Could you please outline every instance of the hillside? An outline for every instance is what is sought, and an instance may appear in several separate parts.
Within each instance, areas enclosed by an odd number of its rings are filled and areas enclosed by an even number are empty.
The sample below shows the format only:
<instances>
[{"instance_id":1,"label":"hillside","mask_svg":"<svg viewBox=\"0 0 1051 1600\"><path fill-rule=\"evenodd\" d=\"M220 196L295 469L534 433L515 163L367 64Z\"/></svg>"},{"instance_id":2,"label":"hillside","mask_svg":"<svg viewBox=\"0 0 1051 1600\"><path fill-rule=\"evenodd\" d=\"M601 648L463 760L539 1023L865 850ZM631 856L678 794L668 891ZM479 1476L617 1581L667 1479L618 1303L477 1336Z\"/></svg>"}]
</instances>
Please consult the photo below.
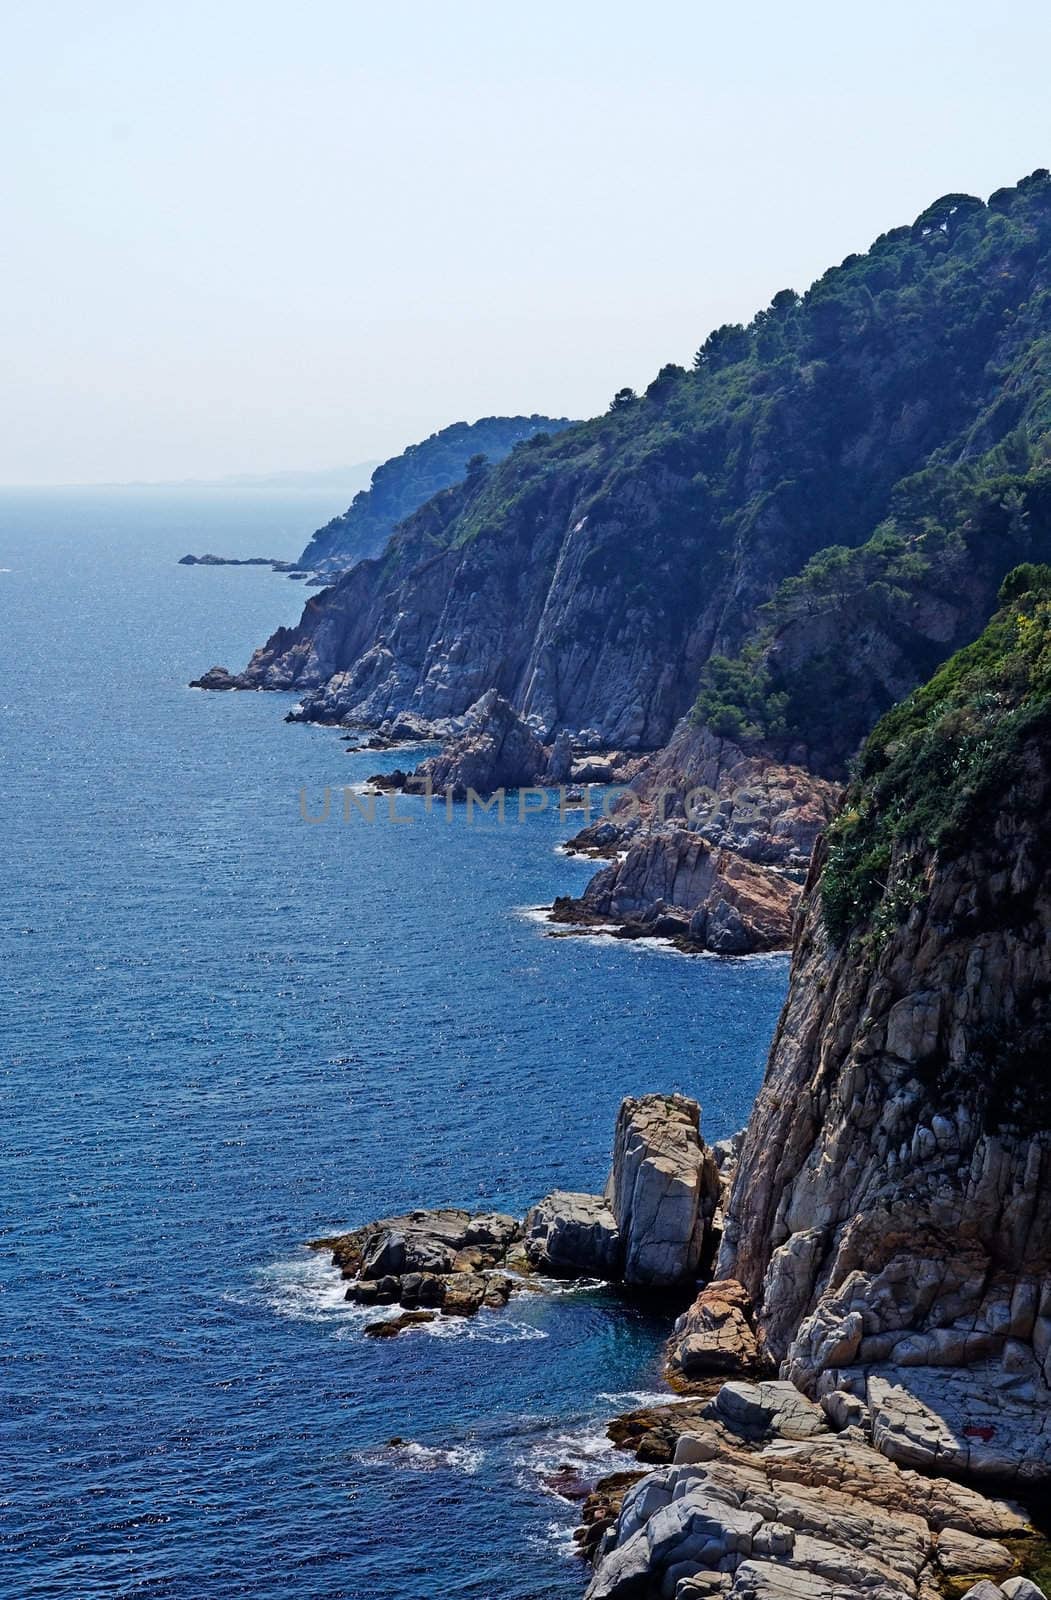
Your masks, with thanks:
<instances>
[{"instance_id":1,"label":"hillside","mask_svg":"<svg viewBox=\"0 0 1051 1600\"><path fill-rule=\"evenodd\" d=\"M549 734L562 727L583 743L654 749L664 743L703 685L702 717L796 745L794 756L835 772L847 746L991 612L997 585L1009 566L1051 552L1042 473L1051 418L1051 182L1043 171L991 197L944 196L911 224L882 235L865 255L850 256L801 295L783 290L747 327L723 327L704 340L693 371L664 367L642 397L618 393L608 414L560 433L519 444L500 465L486 466L437 496L402 524L380 561L362 563L310 602L298 627L279 630L236 681L245 687L293 688L305 693L303 716L376 724L406 711L426 720L460 715L491 686ZM757 632L767 628L769 601L790 610L775 634L786 663L799 657L789 689L763 679L777 653ZM701 683L712 656L719 671L745 681L745 714L734 724L741 682ZM825 694L830 660L846 675L849 693ZM841 713L846 733L826 739Z\"/></svg>"},{"instance_id":2,"label":"hillside","mask_svg":"<svg viewBox=\"0 0 1051 1600\"><path fill-rule=\"evenodd\" d=\"M474 423L458 422L437 432L374 468L368 488L359 491L347 511L315 532L300 558L301 567L331 576L361 560L380 555L394 528L438 492L462 480L473 457L484 456L493 464L504 459L515 445L540 433L555 434L569 426L568 418L556 419L535 415L529 416L483 418Z\"/></svg>"}]
</instances>

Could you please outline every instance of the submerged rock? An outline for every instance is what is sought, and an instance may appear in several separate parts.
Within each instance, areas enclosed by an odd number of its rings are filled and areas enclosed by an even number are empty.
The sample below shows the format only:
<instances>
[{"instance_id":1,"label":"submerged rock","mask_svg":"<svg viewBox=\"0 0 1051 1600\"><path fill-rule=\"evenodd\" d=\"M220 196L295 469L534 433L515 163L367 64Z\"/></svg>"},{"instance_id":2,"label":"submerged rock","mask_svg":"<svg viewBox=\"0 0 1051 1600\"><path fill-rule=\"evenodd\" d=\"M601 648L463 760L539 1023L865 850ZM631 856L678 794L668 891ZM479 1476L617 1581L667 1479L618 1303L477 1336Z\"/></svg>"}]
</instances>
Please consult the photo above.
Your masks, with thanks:
<instances>
[{"instance_id":1,"label":"submerged rock","mask_svg":"<svg viewBox=\"0 0 1051 1600\"><path fill-rule=\"evenodd\" d=\"M395 1317L367 1324L363 1331L366 1336L374 1338L392 1338L411 1327L436 1321L437 1313L432 1311L410 1310L401 1313Z\"/></svg>"}]
</instances>

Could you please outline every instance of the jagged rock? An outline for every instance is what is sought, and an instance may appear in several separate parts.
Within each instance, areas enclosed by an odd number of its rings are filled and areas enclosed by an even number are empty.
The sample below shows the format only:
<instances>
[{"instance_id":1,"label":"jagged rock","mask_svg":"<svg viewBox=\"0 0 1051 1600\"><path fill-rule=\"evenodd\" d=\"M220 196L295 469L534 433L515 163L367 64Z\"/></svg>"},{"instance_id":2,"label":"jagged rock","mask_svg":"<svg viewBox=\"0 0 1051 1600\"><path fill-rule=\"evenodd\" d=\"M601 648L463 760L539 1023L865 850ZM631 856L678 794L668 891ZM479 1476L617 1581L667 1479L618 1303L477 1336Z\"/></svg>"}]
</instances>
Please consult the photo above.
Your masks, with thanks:
<instances>
[{"instance_id":1,"label":"jagged rock","mask_svg":"<svg viewBox=\"0 0 1051 1600\"><path fill-rule=\"evenodd\" d=\"M669 937L686 948L707 949L724 954L743 954L788 947L800 886L778 872L757 867L731 852L713 849L698 835L679 829L644 835L631 843L624 858L615 858L593 878L580 899L561 898L553 920L580 924L617 922L630 937Z\"/></svg>"},{"instance_id":2,"label":"jagged rock","mask_svg":"<svg viewBox=\"0 0 1051 1600\"><path fill-rule=\"evenodd\" d=\"M513 1281L497 1270L522 1234L516 1219L497 1213L476 1214L448 1208L418 1211L374 1222L347 1234L311 1241L311 1248L330 1251L335 1264L349 1282L345 1298L364 1305L399 1303L410 1311L422 1307L441 1309L445 1315L471 1316L483 1306L506 1305ZM376 1324L377 1336L391 1336L386 1324Z\"/></svg>"},{"instance_id":3,"label":"jagged rock","mask_svg":"<svg viewBox=\"0 0 1051 1600\"><path fill-rule=\"evenodd\" d=\"M751 1300L743 1286L733 1280L719 1280L704 1287L688 1310L677 1319L667 1355L668 1370L672 1379L691 1380L713 1374L750 1371L759 1364L759 1350L752 1322Z\"/></svg>"},{"instance_id":4,"label":"jagged rock","mask_svg":"<svg viewBox=\"0 0 1051 1600\"><path fill-rule=\"evenodd\" d=\"M984 1573L1005 1574L1015 1562L998 1539L1025 1540L1031 1533L1020 1509L942 1479L927 1478L899 1469L866 1444L827 1434L794 1441L779 1436L759 1449L718 1430L705 1436L696 1456L685 1447L676 1463L650 1473L626 1489L615 1523L603 1535L587 1600L642 1600L643 1596L727 1593L741 1600L759 1596L867 1597L872 1600L931 1600L951 1572L978 1571L968 1564L985 1559ZM783 1417L792 1426L792 1408Z\"/></svg>"},{"instance_id":5,"label":"jagged rock","mask_svg":"<svg viewBox=\"0 0 1051 1600\"><path fill-rule=\"evenodd\" d=\"M444 751L420 764L413 775L414 784L430 783L439 792L451 791L455 798L464 799L470 789L481 796L502 788L509 789L531 786L546 771L551 755L533 730L495 690L490 690L469 709L464 730Z\"/></svg>"},{"instance_id":6,"label":"jagged rock","mask_svg":"<svg viewBox=\"0 0 1051 1600\"><path fill-rule=\"evenodd\" d=\"M680 1095L626 1098L619 1110L614 1140L613 1167L606 1193L623 1243L625 1283L665 1288L695 1279L702 1261L720 1191L718 1170L700 1134L700 1110L696 1102Z\"/></svg>"},{"instance_id":7,"label":"jagged rock","mask_svg":"<svg viewBox=\"0 0 1051 1600\"><path fill-rule=\"evenodd\" d=\"M525 1251L530 1262L538 1269L558 1275L620 1278L623 1261L622 1243L615 1219L604 1197L556 1190L529 1211L523 1225Z\"/></svg>"},{"instance_id":8,"label":"jagged rock","mask_svg":"<svg viewBox=\"0 0 1051 1600\"><path fill-rule=\"evenodd\" d=\"M782 1372L815 1399L836 1390L852 1393L870 1410L874 1441L897 1461L943 1470L1030 1481L1051 1477L1051 1137L1044 1068L1048 1024L1043 996L1051 991L1050 744L1037 728L1015 750L994 812L950 851L912 850L907 861L917 900L908 915L892 917L885 935L832 943L823 917L818 856L794 959L790 991L730 1195L718 1271L737 1276L756 1300L761 1343ZM905 869L901 846L880 880L898 883Z\"/></svg>"}]
</instances>

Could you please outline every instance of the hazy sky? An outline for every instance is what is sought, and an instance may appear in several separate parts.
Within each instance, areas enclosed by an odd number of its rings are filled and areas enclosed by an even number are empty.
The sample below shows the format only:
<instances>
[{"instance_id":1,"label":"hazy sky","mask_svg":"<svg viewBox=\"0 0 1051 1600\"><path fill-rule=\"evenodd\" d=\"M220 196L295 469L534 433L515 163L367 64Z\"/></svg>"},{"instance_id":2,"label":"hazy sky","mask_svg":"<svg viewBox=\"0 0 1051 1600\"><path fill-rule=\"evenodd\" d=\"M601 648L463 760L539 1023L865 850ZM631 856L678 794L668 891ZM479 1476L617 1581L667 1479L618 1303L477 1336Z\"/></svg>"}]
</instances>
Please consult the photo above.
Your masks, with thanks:
<instances>
[{"instance_id":1,"label":"hazy sky","mask_svg":"<svg viewBox=\"0 0 1051 1600\"><path fill-rule=\"evenodd\" d=\"M621 384L643 385L666 360L686 361L713 324L750 317L781 286L797 287L950 189L984 195L1051 161L1051 7L1037 3L711 4L669 0L389 0L383 5L344 0L117 3L111 0L7 2L0 76L3 251L0 483L56 482L203 476L341 464L389 454L446 422L497 412L595 413Z\"/></svg>"}]
</instances>

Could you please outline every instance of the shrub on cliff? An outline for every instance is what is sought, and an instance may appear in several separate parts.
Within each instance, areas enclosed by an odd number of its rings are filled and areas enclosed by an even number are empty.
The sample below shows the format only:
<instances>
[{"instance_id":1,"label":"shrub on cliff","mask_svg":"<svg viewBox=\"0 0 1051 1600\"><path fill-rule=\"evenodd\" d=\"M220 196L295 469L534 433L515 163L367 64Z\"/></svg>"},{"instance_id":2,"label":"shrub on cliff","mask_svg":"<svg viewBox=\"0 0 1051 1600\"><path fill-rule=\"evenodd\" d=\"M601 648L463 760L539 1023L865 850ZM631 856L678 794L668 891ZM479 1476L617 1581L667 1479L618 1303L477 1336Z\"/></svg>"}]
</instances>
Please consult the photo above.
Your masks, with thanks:
<instances>
[{"instance_id":1,"label":"shrub on cliff","mask_svg":"<svg viewBox=\"0 0 1051 1600\"><path fill-rule=\"evenodd\" d=\"M1019 755L1026 738L1051 728L1051 566L1026 564L1008 575L1001 588L1002 608L980 637L945 663L930 681L882 718L863 748L852 783L830 832L821 889L826 925L837 942L856 932L872 934L906 914L922 890L918 863L931 852L949 856L963 850L978 828L992 821L999 801L1018 776Z\"/></svg>"}]
</instances>

